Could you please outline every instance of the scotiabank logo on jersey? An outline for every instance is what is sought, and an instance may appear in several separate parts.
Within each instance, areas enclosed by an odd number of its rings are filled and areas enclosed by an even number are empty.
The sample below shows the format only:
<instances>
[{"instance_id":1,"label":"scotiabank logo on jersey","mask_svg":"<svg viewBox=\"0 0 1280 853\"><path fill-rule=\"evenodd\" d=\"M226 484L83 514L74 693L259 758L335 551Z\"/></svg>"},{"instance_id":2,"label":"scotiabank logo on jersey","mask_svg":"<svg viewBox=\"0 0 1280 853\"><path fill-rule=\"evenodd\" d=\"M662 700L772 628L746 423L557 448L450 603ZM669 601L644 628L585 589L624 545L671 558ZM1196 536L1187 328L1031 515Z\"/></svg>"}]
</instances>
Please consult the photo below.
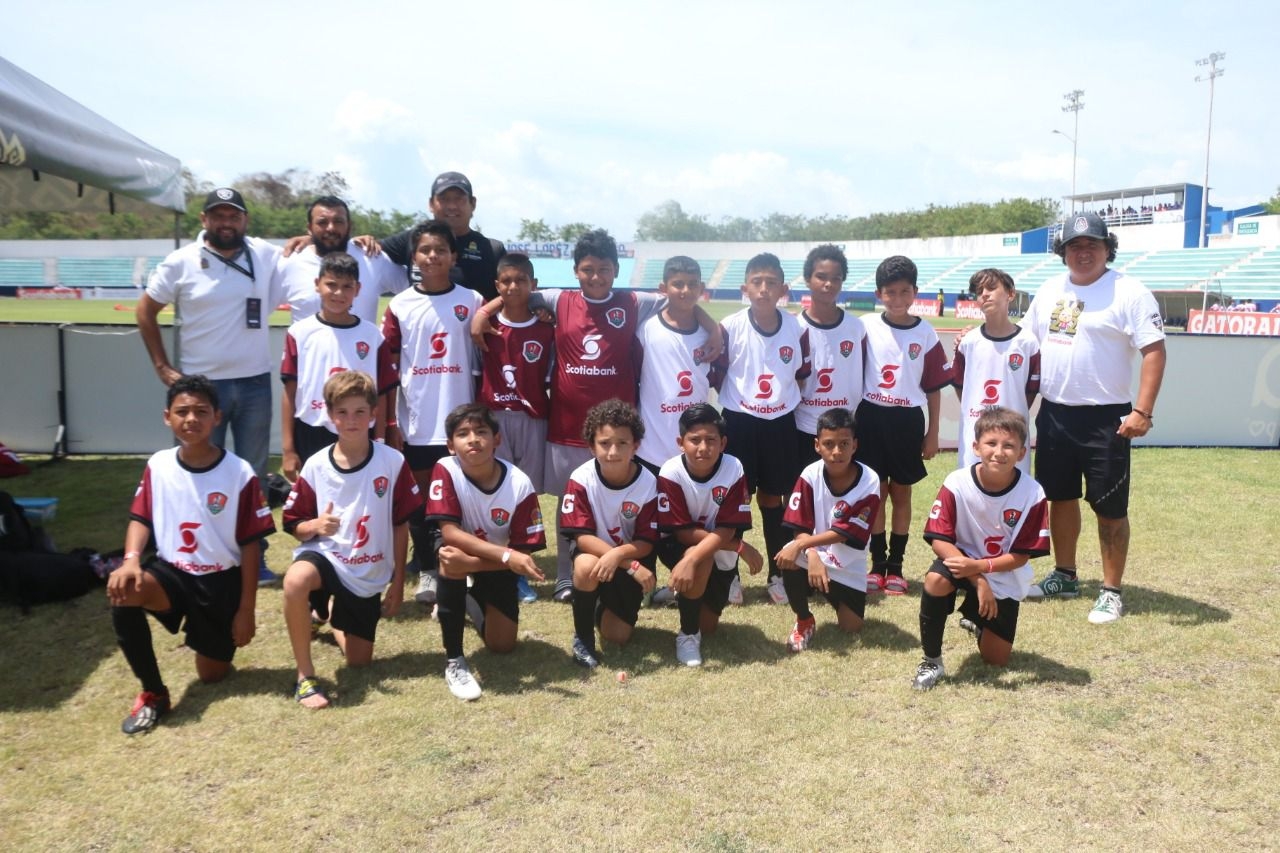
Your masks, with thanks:
<instances>
[{"instance_id":1,"label":"scotiabank logo on jersey","mask_svg":"<svg viewBox=\"0 0 1280 853\"><path fill-rule=\"evenodd\" d=\"M833 384L832 375L835 368L822 368L817 372L816 379L816 385L814 389L814 393L830 393L833 389Z\"/></svg>"},{"instance_id":2,"label":"scotiabank logo on jersey","mask_svg":"<svg viewBox=\"0 0 1280 853\"><path fill-rule=\"evenodd\" d=\"M356 343L355 350L359 359L364 360L368 355L370 351L369 343L362 341Z\"/></svg>"},{"instance_id":3,"label":"scotiabank logo on jersey","mask_svg":"<svg viewBox=\"0 0 1280 853\"><path fill-rule=\"evenodd\" d=\"M206 499L206 505L209 513L216 516L221 513L226 506L228 499L225 494L218 492L213 492L208 495Z\"/></svg>"},{"instance_id":4,"label":"scotiabank logo on jersey","mask_svg":"<svg viewBox=\"0 0 1280 853\"><path fill-rule=\"evenodd\" d=\"M631 501L624 501L621 506L621 510L620 511L623 518L630 520L635 518L638 514L640 509L639 505Z\"/></svg>"},{"instance_id":5,"label":"scotiabank logo on jersey","mask_svg":"<svg viewBox=\"0 0 1280 853\"><path fill-rule=\"evenodd\" d=\"M789 346L783 346L779 348L779 356L784 364L789 364L793 358L794 352L793 348Z\"/></svg>"},{"instance_id":6,"label":"scotiabank logo on jersey","mask_svg":"<svg viewBox=\"0 0 1280 853\"><path fill-rule=\"evenodd\" d=\"M384 497L389 487L389 479L384 476L379 476L373 480L373 486L375 493L378 498Z\"/></svg>"},{"instance_id":7,"label":"scotiabank logo on jersey","mask_svg":"<svg viewBox=\"0 0 1280 853\"><path fill-rule=\"evenodd\" d=\"M503 508L495 507L490 511L491 521L497 526L502 527L508 524L511 515L509 511Z\"/></svg>"},{"instance_id":8,"label":"scotiabank logo on jersey","mask_svg":"<svg viewBox=\"0 0 1280 853\"><path fill-rule=\"evenodd\" d=\"M693 391L692 372L687 370L681 370L676 375L676 383L679 389L676 395L678 397L687 397L692 395Z\"/></svg>"},{"instance_id":9,"label":"scotiabank logo on jersey","mask_svg":"<svg viewBox=\"0 0 1280 853\"><path fill-rule=\"evenodd\" d=\"M198 522L183 522L178 525L180 539L182 543L176 550L180 553L193 553L197 550L199 546L195 531L199 529L202 525Z\"/></svg>"},{"instance_id":10,"label":"scotiabank logo on jersey","mask_svg":"<svg viewBox=\"0 0 1280 853\"><path fill-rule=\"evenodd\" d=\"M606 319L610 326L621 329L626 321L626 314L625 309L618 307L609 308L605 315Z\"/></svg>"},{"instance_id":11,"label":"scotiabank logo on jersey","mask_svg":"<svg viewBox=\"0 0 1280 853\"><path fill-rule=\"evenodd\" d=\"M1024 365L1024 356L1019 353L1010 353L1007 361L1009 369L1016 372Z\"/></svg>"},{"instance_id":12,"label":"scotiabank logo on jersey","mask_svg":"<svg viewBox=\"0 0 1280 853\"><path fill-rule=\"evenodd\" d=\"M542 344L536 341L529 341L524 344L522 350L522 357L529 363L536 363L541 357L543 352L543 348Z\"/></svg>"},{"instance_id":13,"label":"scotiabank logo on jersey","mask_svg":"<svg viewBox=\"0 0 1280 853\"><path fill-rule=\"evenodd\" d=\"M879 388L886 389L890 389L894 387L896 383L896 372L899 368L899 365L893 364L888 364L883 367L881 371L881 381L878 385Z\"/></svg>"},{"instance_id":14,"label":"scotiabank logo on jersey","mask_svg":"<svg viewBox=\"0 0 1280 853\"><path fill-rule=\"evenodd\" d=\"M432 359L439 359L447 356L447 332L439 332L430 335L430 353L429 357Z\"/></svg>"},{"instance_id":15,"label":"scotiabank logo on jersey","mask_svg":"<svg viewBox=\"0 0 1280 853\"><path fill-rule=\"evenodd\" d=\"M758 377L757 384L758 391L754 399L769 399L773 394L772 381L775 378L773 374L763 374Z\"/></svg>"},{"instance_id":16,"label":"scotiabank logo on jersey","mask_svg":"<svg viewBox=\"0 0 1280 853\"><path fill-rule=\"evenodd\" d=\"M983 397L981 401L981 405L986 406L992 406L998 404L1000 400L999 387L1001 384L1001 380L995 379L990 379L983 383Z\"/></svg>"},{"instance_id":17,"label":"scotiabank logo on jersey","mask_svg":"<svg viewBox=\"0 0 1280 853\"><path fill-rule=\"evenodd\" d=\"M1013 529L1021 518L1022 512L1016 509L1005 509L1001 518L1008 528Z\"/></svg>"}]
</instances>

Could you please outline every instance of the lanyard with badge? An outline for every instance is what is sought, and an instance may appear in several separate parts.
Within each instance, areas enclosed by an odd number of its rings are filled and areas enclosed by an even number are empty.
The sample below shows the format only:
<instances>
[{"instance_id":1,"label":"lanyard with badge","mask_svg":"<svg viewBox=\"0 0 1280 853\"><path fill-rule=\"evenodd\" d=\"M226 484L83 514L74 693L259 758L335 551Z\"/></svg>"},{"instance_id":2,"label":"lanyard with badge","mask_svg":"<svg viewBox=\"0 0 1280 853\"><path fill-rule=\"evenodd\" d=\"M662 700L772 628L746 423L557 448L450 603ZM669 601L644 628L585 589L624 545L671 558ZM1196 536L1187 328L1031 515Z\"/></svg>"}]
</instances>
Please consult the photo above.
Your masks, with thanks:
<instances>
[{"instance_id":1,"label":"lanyard with badge","mask_svg":"<svg viewBox=\"0 0 1280 853\"><path fill-rule=\"evenodd\" d=\"M206 246L202 246L202 251L221 262L227 267L240 273L256 284L256 280L252 253L246 246L236 258L229 259L211 250ZM255 297L246 297L246 327L250 329L260 329L262 325L262 299ZM245 260L245 266L238 262L241 258ZM207 259L203 265L207 268Z\"/></svg>"}]
</instances>

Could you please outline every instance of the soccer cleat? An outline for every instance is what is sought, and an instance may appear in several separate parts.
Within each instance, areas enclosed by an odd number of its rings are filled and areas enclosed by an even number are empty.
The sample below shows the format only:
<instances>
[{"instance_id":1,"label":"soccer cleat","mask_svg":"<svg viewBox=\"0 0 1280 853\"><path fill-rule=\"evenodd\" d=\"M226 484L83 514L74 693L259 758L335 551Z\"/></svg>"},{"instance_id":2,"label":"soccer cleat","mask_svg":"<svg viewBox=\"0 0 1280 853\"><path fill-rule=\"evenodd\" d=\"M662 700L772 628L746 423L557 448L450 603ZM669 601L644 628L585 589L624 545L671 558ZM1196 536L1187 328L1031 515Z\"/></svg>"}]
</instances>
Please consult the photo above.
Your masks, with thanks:
<instances>
[{"instance_id":1,"label":"soccer cleat","mask_svg":"<svg viewBox=\"0 0 1280 853\"><path fill-rule=\"evenodd\" d=\"M434 604L437 600L437 584L436 577L426 570L420 573L418 586L414 594L414 600L422 604Z\"/></svg>"},{"instance_id":2,"label":"soccer cleat","mask_svg":"<svg viewBox=\"0 0 1280 853\"><path fill-rule=\"evenodd\" d=\"M691 634L677 633L676 638L676 658L682 664L689 667L701 667L702 661L700 650L701 631Z\"/></svg>"},{"instance_id":3,"label":"soccer cleat","mask_svg":"<svg viewBox=\"0 0 1280 853\"><path fill-rule=\"evenodd\" d=\"M1088 616L1088 621L1093 624L1106 624L1119 620L1123 615L1123 603L1119 593L1108 590L1103 590L1096 601Z\"/></svg>"},{"instance_id":4,"label":"soccer cleat","mask_svg":"<svg viewBox=\"0 0 1280 853\"><path fill-rule=\"evenodd\" d=\"M972 635L976 635L977 628L975 623L968 618L962 616L959 620L958 624L961 629Z\"/></svg>"},{"instance_id":5,"label":"soccer cleat","mask_svg":"<svg viewBox=\"0 0 1280 853\"><path fill-rule=\"evenodd\" d=\"M908 581L900 574L887 574L883 580L883 586L884 592L888 595L900 596L905 595L908 590Z\"/></svg>"},{"instance_id":6,"label":"soccer cleat","mask_svg":"<svg viewBox=\"0 0 1280 853\"><path fill-rule=\"evenodd\" d=\"M527 578L523 576L517 576L517 597L519 602L523 604L528 604L536 601L538 597L537 593L532 587Z\"/></svg>"},{"instance_id":7,"label":"soccer cleat","mask_svg":"<svg viewBox=\"0 0 1280 853\"><path fill-rule=\"evenodd\" d=\"M744 593L740 578L735 575L731 582L728 594L727 603L731 605L742 605L744 601Z\"/></svg>"},{"instance_id":8,"label":"soccer cleat","mask_svg":"<svg viewBox=\"0 0 1280 853\"><path fill-rule=\"evenodd\" d=\"M269 569L264 560L260 565L258 571L257 585L261 588L270 586L278 582L281 579Z\"/></svg>"},{"instance_id":9,"label":"soccer cleat","mask_svg":"<svg viewBox=\"0 0 1280 853\"><path fill-rule=\"evenodd\" d=\"M667 607L676 605L677 594L668 586L664 586L655 590L652 594L650 603L652 607Z\"/></svg>"},{"instance_id":10,"label":"soccer cleat","mask_svg":"<svg viewBox=\"0 0 1280 853\"><path fill-rule=\"evenodd\" d=\"M781 575L776 575L768 579L767 588L767 593L772 604L779 605L783 605L788 604L788 596Z\"/></svg>"},{"instance_id":11,"label":"soccer cleat","mask_svg":"<svg viewBox=\"0 0 1280 853\"><path fill-rule=\"evenodd\" d=\"M148 732L155 727L160 717L169 712L171 706L168 692L156 693L148 691L142 691L137 697L129 715L123 722L121 727L122 732L129 735Z\"/></svg>"},{"instance_id":12,"label":"soccer cleat","mask_svg":"<svg viewBox=\"0 0 1280 853\"><path fill-rule=\"evenodd\" d=\"M445 679L452 694L460 700L471 701L479 698L482 694L481 687L472 675L464 657L449 658L446 668Z\"/></svg>"},{"instance_id":13,"label":"soccer cleat","mask_svg":"<svg viewBox=\"0 0 1280 853\"><path fill-rule=\"evenodd\" d=\"M600 662L597 651L588 647L576 634L572 643L572 654L574 662L586 668L594 670L600 665Z\"/></svg>"},{"instance_id":14,"label":"soccer cleat","mask_svg":"<svg viewBox=\"0 0 1280 853\"><path fill-rule=\"evenodd\" d=\"M816 619L812 617L797 621L787 640L787 646L790 652L799 652L809 648L816 626Z\"/></svg>"},{"instance_id":15,"label":"soccer cleat","mask_svg":"<svg viewBox=\"0 0 1280 853\"><path fill-rule=\"evenodd\" d=\"M573 590L570 582L565 582L562 584L558 582L553 595L553 601L560 603L571 603Z\"/></svg>"},{"instance_id":16,"label":"soccer cleat","mask_svg":"<svg viewBox=\"0 0 1280 853\"><path fill-rule=\"evenodd\" d=\"M1055 569L1043 579L1030 587L1027 594L1026 598L1075 598L1079 596L1079 580Z\"/></svg>"},{"instance_id":17,"label":"soccer cleat","mask_svg":"<svg viewBox=\"0 0 1280 853\"><path fill-rule=\"evenodd\" d=\"M932 689L945 674L945 669L940 658L933 660L925 657L918 666L913 681L913 688L922 691Z\"/></svg>"}]
</instances>

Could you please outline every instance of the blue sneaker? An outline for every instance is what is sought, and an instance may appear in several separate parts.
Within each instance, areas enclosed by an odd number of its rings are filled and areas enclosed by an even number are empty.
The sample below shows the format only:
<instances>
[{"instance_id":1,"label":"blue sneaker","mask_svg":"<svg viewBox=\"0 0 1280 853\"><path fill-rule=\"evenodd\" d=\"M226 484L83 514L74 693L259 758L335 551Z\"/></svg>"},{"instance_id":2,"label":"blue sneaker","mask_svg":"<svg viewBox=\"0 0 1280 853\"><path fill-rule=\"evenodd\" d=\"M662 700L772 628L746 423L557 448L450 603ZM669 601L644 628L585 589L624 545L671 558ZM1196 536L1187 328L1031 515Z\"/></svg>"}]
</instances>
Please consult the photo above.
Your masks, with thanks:
<instances>
[{"instance_id":1,"label":"blue sneaker","mask_svg":"<svg viewBox=\"0 0 1280 853\"><path fill-rule=\"evenodd\" d=\"M260 564L258 571L258 575L257 586L264 587L270 586L278 582L281 579L269 569L264 556Z\"/></svg>"},{"instance_id":2,"label":"blue sneaker","mask_svg":"<svg viewBox=\"0 0 1280 853\"><path fill-rule=\"evenodd\" d=\"M532 587L527 578L521 575L517 577L517 596L520 603L527 604L537 601L538 597L537 593Z\"/></svg>"}]
</instances>

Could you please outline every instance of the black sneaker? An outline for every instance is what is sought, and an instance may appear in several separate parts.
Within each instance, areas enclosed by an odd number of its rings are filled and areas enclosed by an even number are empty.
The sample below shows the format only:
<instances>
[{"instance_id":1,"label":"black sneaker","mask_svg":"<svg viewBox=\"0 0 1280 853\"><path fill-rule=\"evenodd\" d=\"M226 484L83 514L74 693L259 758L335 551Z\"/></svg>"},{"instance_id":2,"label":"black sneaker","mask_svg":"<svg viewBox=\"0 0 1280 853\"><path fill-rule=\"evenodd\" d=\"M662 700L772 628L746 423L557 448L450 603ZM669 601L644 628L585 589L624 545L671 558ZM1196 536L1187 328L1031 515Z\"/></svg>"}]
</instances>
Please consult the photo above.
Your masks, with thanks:
<instances>
[{"instance_id":1,"label":"black sneaker","mask_svg":"<svg viewBox=\"0 0 1280 853\"><path fill-rule=\"evenodd\" d=\"M600 665L599 654L596 650L588 648L586 644L575 634L572 645L572 653L574 662L581 666L594 670Z\"/></svg>"},{"instance_id":2,"label":"black sneaker","mask_svg":"<svg viewBox=\"0 0 1280 853\"><path fill-rule=\"evenodd\" d=\"M156 693L144 690L137 698L128 717L124 720L121 727L122 732L129 735L148 732L155 727L160 717L167 713L171 707L168 692Z\"/></svg>"}]
</instances>

